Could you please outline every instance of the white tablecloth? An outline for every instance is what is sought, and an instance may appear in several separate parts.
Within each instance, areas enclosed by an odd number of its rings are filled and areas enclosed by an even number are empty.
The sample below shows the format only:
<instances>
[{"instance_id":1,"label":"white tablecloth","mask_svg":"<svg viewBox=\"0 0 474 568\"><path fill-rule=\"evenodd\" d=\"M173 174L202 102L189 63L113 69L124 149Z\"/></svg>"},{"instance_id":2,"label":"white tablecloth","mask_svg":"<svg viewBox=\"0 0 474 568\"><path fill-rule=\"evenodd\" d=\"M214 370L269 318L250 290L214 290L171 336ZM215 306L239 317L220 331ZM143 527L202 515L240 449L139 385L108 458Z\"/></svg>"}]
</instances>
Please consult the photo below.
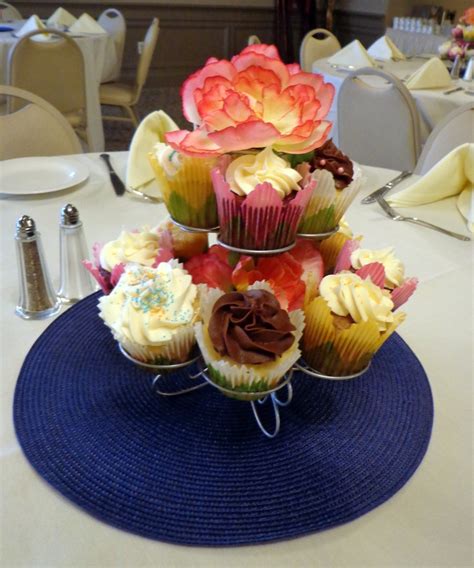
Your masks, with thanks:
<instances>
[{"instance_id":1,"label":"white tablecloth","mask_svg":"<svg viewBox=\"0 0 474 568\"><path fill-rule=\"evenodd\" d=\"M111 80L116 72L117 58L115 44L112 36L108 34L84 35L80 37L72 36L79 46L84 56L86 87L87 121L88 127L88 140L90 140L90 151L98 152L104 150L104 134L101 116L101 111L99 95L99 89L100 83ZM8 83L8 62L9 52L17 40L10 32L0 32L0 82L4 84ZM18 29L24 22L10 22L5 25Z\"/></svg>"},{"instance_id":2,"label":"white tablecloth","mask_svg":"<svg viewBox=\"0 0 474 568\"><path fill-rule=\"evenodd\" d=\"M408 317L399 332L419 357L428 375L434 396L435 414L433 436L424 460L410 481L389 501L352 523L324 532L285 542L262 546L213 549L176 546L144 539L113 528L96 520L61 497L34 472L21 452L14 434L11 416L12 400L17 377L26 354L50 321L25 321L13 315L18 293L13 234L16 219L26 212L34 218L41 233L52 278L58 281L58 215L62 205L71 201L80 210L89 244L115 238L122 226L130 228L158 223L165 215L165 206L143 202L131 196L116 197L106 175L104 166L95 155L84 155L77 158L90 167L91 177L84 185L69 191L41 196L2 200L0 214L2 260L0 276L2 297L0 322L2 334L1 429L2 565L6 567L145 567L302 567L394 567L469 566L471 557L472 407L472 314L473 260L471 243L462 242L424 228L388 220L377 205L354 204L347 216L355 234L364 233L367 247L395 245L397 254L405 262L407 274L420 277L420 288L406 306ZM419 216L459 232L465 232L465 225L452 200L416 209ZM393 177L393 171L365 167L368 180L361 194L367 194ZM126 152L111 157L120 172L124 173Z\"/></svg>"},{"instance_id":3,"label":"white tablecloth","mask_svg":"<svg viewBox=\"0 0 474 568\"><path fill-rule=\"evenodd\" d=\"M443 35L422 33L420 32L400 30L399 29L387 28L386 31L386 35L390 37L396 45L405 55L409 56L421 54L438 54L438 48L441 44L449 39L449 36Z\"/></svg>"},{"instance_id":4,"label":"white tablecloth","mask_svg":"<svg viewBox=\"0 0 474 568\"><path fill-rule=\"evenodd\" d=\"M436 124L453 110L462 105L473 101L474 97L462 91L447 95L443 94L448 88L441 89L428 89L410 90L419 111L422 143L424 143ZM332 135L335 143L338 144L337 121L337 98L341 85L349 73L332 68L326 59L321 59L314 62L312 68L313 73L323 74L325 81L333 84L336 89L335 98L328 117L333 123ZM406 80L410 75L425 63L427 59L414 58L408 60L395 62L391 61L379 63L383 70L393 74L402 80ZM474 83L459 82L453 82L453 86L460 85L474 90ZM381 80L375 77L365 77L365 81L371 85Z\"/></svg>"}]
</instances>

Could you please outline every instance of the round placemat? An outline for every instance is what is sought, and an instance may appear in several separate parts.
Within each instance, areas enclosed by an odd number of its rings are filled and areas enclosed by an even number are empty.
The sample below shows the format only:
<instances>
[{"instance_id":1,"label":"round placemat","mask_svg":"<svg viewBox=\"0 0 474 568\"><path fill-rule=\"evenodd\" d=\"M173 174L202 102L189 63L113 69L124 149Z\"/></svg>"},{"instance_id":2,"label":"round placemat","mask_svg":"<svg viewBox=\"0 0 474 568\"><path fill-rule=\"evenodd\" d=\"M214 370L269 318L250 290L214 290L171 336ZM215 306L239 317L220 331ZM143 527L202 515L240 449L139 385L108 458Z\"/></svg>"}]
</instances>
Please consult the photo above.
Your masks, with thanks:
<instances>
[{"instance_id":1,"label":"round placemat","mask_svg":"<svg viewBox=\"0 0 474 568\"><path fill-rule=\"evenodd\" d=\"M266 439L255 424L250 404L227 398L210 386L179 397L161 397L151 392L151 374L135 366L121 355L109 331L97 315L97 293L76 304L48 327L29 352L19 378L14 399L14 418L17 435L26 456L40 475L64 496L94 516L121 529L155 539L186 545L226 546L262 543L300 536L351 521L386 501L406 483L423 458L430 438L433 416L431 391L424 370L414 354L397 334L384 345L366 375L350 381L324 381L296 373L293 380L294 398L289 407L281 409L282 427L276 439ZM177 375L166 380L181 381Z\"/></svg>"}]
</instances>

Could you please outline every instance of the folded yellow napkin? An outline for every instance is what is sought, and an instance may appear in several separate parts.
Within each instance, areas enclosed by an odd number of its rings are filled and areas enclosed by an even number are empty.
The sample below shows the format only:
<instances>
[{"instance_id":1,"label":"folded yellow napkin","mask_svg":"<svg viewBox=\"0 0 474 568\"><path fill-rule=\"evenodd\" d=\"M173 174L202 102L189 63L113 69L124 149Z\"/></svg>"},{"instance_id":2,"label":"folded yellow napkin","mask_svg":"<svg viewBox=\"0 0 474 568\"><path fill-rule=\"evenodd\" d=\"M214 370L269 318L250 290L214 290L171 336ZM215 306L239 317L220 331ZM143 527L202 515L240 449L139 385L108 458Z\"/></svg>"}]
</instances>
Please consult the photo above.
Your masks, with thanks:
<instances>
[{"instance_id":1,"label":"folded yellow napkin","mask_svg":"<svg viewBox=\"0 0 474 568\"><path fill-rule=\"evenodd\" d=\"M394 60L394 61L406 59L405 55L400 51L392 40L387 36L383 36L377 40L369 47L367 51L369 55L376 59L385 60Z\"/></svg>"},{"instance_id":2,"label":"folded yellow napkin","mask_svg":"<svg viewBox=\"0 0 474 568\"><path fill-rule=\"evenodd\" d=\"M70 26L69 31L73 33L98 34L107 34L106 30L95 20L87 13L84 13Z\"/></svg>"},{"instance_id":3,"label":"folded yellow napkin","mask_svg":"<svg viewBox=\"0 0 474 568\"><path fill-rule=\"evenodd\" d=\"M47 28L37 15L32 15L23 25L20 29L15 32L15 37L22 37L29 33L38 30L42 30ZM34 41L47 41L51 38L51 34L42 34L33 37Z\"/></svg>"},{"instance_id":4,"label":"folded yellow napkin","mask_svg":"<svg viewBox=\"0 0 474 568\"><path fill-rule=\"evenodd\" d=\"M440 59L436 57L434 57L429 60L410 76L405 84L408 89L432 89L449 87L451 84L451 79L448 70Z\"/></svg>"},{"instance_id":5,"label":"folded yellow napkin","mask_svg":"<svg viewBox=\"0 0 474 568\"><path fill-rule=\"evenodd\" d=\"M131 142L127 166L126 182L129 187L143 192L154 197L161 197L161 190L158 186L154 172L149 162L148 154L153 148L156 143L165 141L164 136L166 132L180 129L177 125L163 110L152 112L143 119L136 131Z\"/></svg>"},{"instance_id":6,"label":"folded yellow napkin","mask_svg":"<svg viewBox=\"0 0 474 568\"><path fill-rule=\"evenodd\" d=\"M59 25L69 27L73 25L76 21L78 19L65 9L59 6L50 17L47 21L47 26L55 25Z\"/></svg>"},{"instance_id":7,"label":"folded yellow napkin","mask_svg":"<svg viewBox=\"0 0 474 568\"><path fill-rule=\"evenodd\" d=\"M354 68L371 67L375 65L373 60L359 40L354 40L329 58L328 61L331 64L345 66L349 66Z\"/></svg>"},{"instance_id":8,"label":"folded yellow napkin","mask_svg":"<svg viewBox=\"0 0 474 568\"><path fill-rule=\"evenodd\" d=\"M456 148L436 164L420 179L408 188L397 193L387 199L390 204L404 207L415 206L434 202L449 197L458 195L457 206L462 215L466 218L469 230L474 233L474 143L466 143Z\"/></svg>"}]
</instances>

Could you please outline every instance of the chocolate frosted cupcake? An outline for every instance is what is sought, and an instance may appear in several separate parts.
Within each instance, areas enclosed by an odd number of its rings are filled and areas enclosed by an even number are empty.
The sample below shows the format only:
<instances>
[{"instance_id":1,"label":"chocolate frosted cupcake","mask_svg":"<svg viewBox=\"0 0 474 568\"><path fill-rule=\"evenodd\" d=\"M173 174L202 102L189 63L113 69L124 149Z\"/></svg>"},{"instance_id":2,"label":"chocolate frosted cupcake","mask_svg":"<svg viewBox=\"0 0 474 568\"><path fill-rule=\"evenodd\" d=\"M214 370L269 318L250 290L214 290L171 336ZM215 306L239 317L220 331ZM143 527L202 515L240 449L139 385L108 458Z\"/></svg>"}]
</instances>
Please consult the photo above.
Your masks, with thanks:
<instances>
[{"instance_id":1,"label":"chocolate frosted cupcake","mask_svg":"<svg viewBox=\"0 0 474 568\"><path fill-rule=\"evenodd\" d=\"M338 224L360 189L363 179L360 168L355 164L329 140L321 147L316 150L310 163L303 164L298 168L305 180L314 179L317 183L298 229L299 234L314 234L332 231Z\"/></svg>"},{"instance_id":2,"label":"chocolate frosted cupcake","mask_svg":"<svg viewBox=\"0 0 474 568\"><path fill-rule=\"evenodd\" d=\"M242 393L256 393L269 390L275 387L300 356L298 345L304 325L304 318L301 309L289 313L282 309L277 299L264 284L258 283L245 292L235 292L224 294L215 288L202 295L201 306L201 315L204 322L195 324L196 338L208 368L210 378L217 384L227 389Z\"/></svg>"}]
</instances>

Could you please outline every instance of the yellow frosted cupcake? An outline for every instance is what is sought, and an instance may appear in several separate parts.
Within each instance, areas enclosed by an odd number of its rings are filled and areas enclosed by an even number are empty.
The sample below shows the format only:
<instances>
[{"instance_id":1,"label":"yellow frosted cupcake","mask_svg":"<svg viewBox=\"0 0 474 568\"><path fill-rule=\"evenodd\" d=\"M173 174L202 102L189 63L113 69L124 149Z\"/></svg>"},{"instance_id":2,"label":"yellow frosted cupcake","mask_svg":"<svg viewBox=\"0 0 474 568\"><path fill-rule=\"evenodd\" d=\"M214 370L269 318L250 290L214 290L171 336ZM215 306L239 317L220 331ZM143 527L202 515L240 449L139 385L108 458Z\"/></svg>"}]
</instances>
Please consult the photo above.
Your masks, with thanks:
<instances>
[{"instance_id":1,"label":"yellow frosted cupcake","mask_svg":"<svg viewBox=\"0 0 474 568\"><path fill-rule=\"evenodd\" d=\"M183 155L164 143L157 143L149 155L149 159L162 193L163 199L172 218L179 223L196 228L212 228L218 225L217 217L216 201L211 179L210 172L215 163L215 159L196 158Z\"/></svg>"},{"instance_id":2,"label":"yellow frosted cupcake","mask_svg":"<svg viewBox=\"0 0 474 568\"><path fill-rule=\"evenodd\" d=\"M198 290L191 280L191 276L175 261L161 263L155 268L132 265L127 266L118 283L110 294L99 299L100 316L113 333L114 337L133 358L148 364L169 364L187 361L195 342L193 326L198 316Z\"/></svg>"},{"instance_id":3,"label":"yellow frosted cupcake","mask_svg":"<svg viewBox=\"0 0 474 568\"><path fill-rule=\"evenodd\" d=\"M245 396L269 390L277 386L281 379L300 357L298 344L304 325L304 318L301 309L289 313L282 309L278 301L265 285L257 283L244 292L225 293L216 289L209 289L202 295L201 308L202 322L195 324L196 338L203 357L207 365L210 378L217 385L236 393L237 398L249 399Z\"/></svg>"},{"instance_id":4,"label":"yellow frosted cupcake","mask_svg":"<svg viewBox=\"0 0 474 568\"><path fill-rule=\"evenodd\" d=\"M370 280L349 272L343 272L324 277L320 284L319 296L308 301L304 309L306 323L303 335L303 358L311 368L324 374L337 377L356 373L364 369L377 351L405 318L405 313L394 313L394 304L388 291L382 289Z\"/></svg>"}]
</instances>

